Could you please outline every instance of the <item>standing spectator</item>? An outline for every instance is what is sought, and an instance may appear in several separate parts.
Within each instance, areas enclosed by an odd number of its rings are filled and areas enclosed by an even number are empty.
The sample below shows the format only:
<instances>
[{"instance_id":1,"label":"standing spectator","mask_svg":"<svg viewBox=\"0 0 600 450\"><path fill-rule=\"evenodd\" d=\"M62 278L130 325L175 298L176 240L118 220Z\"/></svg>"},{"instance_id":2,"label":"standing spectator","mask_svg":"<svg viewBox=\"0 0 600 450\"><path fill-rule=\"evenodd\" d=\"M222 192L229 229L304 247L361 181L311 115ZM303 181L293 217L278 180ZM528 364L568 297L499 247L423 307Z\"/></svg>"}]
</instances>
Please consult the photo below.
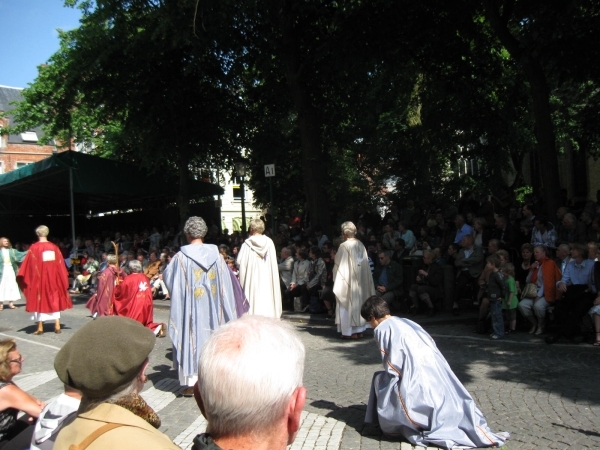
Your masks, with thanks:
<instances>
[{"instance_id":1,"label":"standing spectator","mask_svg":"<svg viewBox=\"0 0 600 450\"><path fill-rule=\"evenodd\" d=\"M341 226L342 234L344 241L340 246L335 258L335 265L333 270L334 284L334 291L337 303L336 314L336 321L337 327L343 338L354 339L361 337L366 324L360 315L361 306L367 298L376 294L369 265L367 252L363 244L355 238L356 228L352 222L346 221Z\"/></svg>"},{"instance_id":2,"label":"standing spectator","mask_svg":"<svg viewBox=\"0 0 600 450\"><path fill-rule=\"evenodd\" d=\"M516 245L515 240L515 230L512 225L511 226L507 217L503 215L499 215L494 219L495 227L492 233L491 238L496 239L501 243L501 247L505 249L509 249Z\"/></svg>"},{"instance_id":3,"label":"standing spectator","mask_svg":"<svg viewBox=\"0 0 600 450\"><path fill-rule=\"evenodd\" d=\"M480 197L480 203L479 208L476 212L478 217L482 217L488 224L492 224L494 220L494 205L490 199L488 194L482 194Z\"/></svg>"},{"instance_id":4,"label":"standing spectator","mask_svg":"<svg viewBox=\"0 0 600 450\"><path fill-rule=\"evenodd\" d=\"M489 256L487 259L487 266L491 271L491 273L487 285L485 295L489 302L490 312L492 320L492 324L494 332L491 336L492 339L500 339L504 337L504 324L502 314L502 303L504 299L505 288L501 271L500 273L501 260L499 256L495 254Z\"/></svg>"},{"instance_id":5,"label":"standing spectator","mask_svg":"<svg viewBox=\"0 0 600 450\"><path fill-rule=\"evenodd\" d=\"M454 243L460 243L464 237L468 235L472 235L473 231L472 227L465 223L465 216L462 214L457 214L454 221L456 228L456 234L454 239Z\"/></svg>"},{"instance_id":6,"label":"standing spectator","mask_svg":"<svg viewBox=\"0 0 600 450\"><path fill-rule=\"evenodd\" d=\"M282 308L281 293L278 269L277 254L272 240L263 234L265 228L262 219L253 219L250 223L250 236L242 244L237 261L240 272L240 284L250 304L249 314L263 315L277 318L281 317Z\"/></svg>"},{"instance_id":7,"label":"standing spectator","mask_svg":"<svg viewBox=\"0 0 600 450\"><path fill-rule=\"evenodd\" d=\"M312 246L309 252L309 257L311 261L310 266L308 280L306 287L310 305L311 298L316 297L318 298L318 292L324 288L327 278L327 271L325 263L321 256L321 251L318 246ZM317 311L312 311L312 307L310 312L319 312Z\"/></svg>"},{"instance_id":8,"label":"standing spectator","mask_svg":"<svg viewBox=\"0 0 600 450\"><path fill-rule=\"evenodd\" d=\"M481 217L474 218L473 226L474 244L479 247L486 248L491 237L491 232L487 227L487 223L485 219Z\"/></svg>"},{"instance_id":9,"label":"standing spectator","mask_svg":"<svg viewBox=\"0 0 600 450\"><path fill-rule=\"evenodd\" d=\"M26 305L26 311L32 313L32 319L38 323L38 327L34 335L43 334L44 330L43 325L44 321L54 320L55 326L54 333L61 334L60 321L60 311L72 308L72 302L68 292L68 274L59 248L54 244L48 241L47 237L49 233L48 227L41 225L35 230L39 241L31 246L21 266L17 276L17 281L27 300Z\"/></svg>"},{"instance_id":10,"label":"standing spectator","mask_svg":"<svg viewBox=\"0 0 600 450\"><path fill-rule=\"evenodd\" d=\"M18 271L18 266L26 256L26 252L22 252L14 249L7 237L0 237L0 254L3 262L0 266L0 310L4 309L4 302L8 300L8 309L15 309L13 302L21 299L21 295L18 285L16 281L16 274Z\"/></svg>"},{"instance_id":11,"label":"standing spectator","mask_svg":"<svg viewBox=\"0 0 600 450\"><path fill-rule=\"evenodd\" d=\"M506 313L509 324L508 332L511 333L516 331L516 323L518 302L517 289L515 281L515 269L513 263L507 263L502 266L502 271L506 284L506 292L502 304L502 308Z\"/></svg>"},{"instance_id":12,"label":"standing spectator","mask_svg":"<svg viewBox=\"0 0 600 450\"><path fill-rule=\"evenodd\" d=\"M586 237L587 241L598 242L600 242L600 217L596 217L592 222L592 223Z\"/></svg>"},{"instance_id":13,"label":"standing spectator","mask_svg":"<svg viewBox=\"0 0 600 450\"><path fill-rule=\"evenodd\" d=\"M533 204L524 204L522 208L522 219L528 221L533 224L533 220L535 219L535 216Z\"/></svg>"},{"instance_id":14,"label":"standing spectator","mask_svg":"<svg viewBox=\"0 0 600 450\"><path fill-rule=\"evenodd\" d=\"M546 311L549 305L553 304L560 295L560 291L556 290L556 284L561 278L561 272L553 260L549 258L547 248L539 245L534 247L534 257L536 261L530 266L530 272L526 281L537 285L537 292L534 299L527 298L520 301L518 308L522 315L528 319L532 326L529 332L531 334L541 335L544 331Z\"/></svg>"},{"instance_id":15,"label":"standing spectator","mask_svg":"<svg viewBox=\"0 0 600 450\"><path fill-rule=\"evenodd\" d=\"M190 217L186 222L183 230L189 245L183 246L173 258L163 273L163 279L171 295L169 335L173 344L173 362L178 370L180 385L185 387L181 395L188 396L193 395L193 387L197 380L198 360L201 349L205 341L213 331L222 325L241 316L239 309L239 302L245 300L235 296L232 277L235 277L226 264L215 245L202 243L208 229L202 217Z\"/></svg>"}]
</instances>

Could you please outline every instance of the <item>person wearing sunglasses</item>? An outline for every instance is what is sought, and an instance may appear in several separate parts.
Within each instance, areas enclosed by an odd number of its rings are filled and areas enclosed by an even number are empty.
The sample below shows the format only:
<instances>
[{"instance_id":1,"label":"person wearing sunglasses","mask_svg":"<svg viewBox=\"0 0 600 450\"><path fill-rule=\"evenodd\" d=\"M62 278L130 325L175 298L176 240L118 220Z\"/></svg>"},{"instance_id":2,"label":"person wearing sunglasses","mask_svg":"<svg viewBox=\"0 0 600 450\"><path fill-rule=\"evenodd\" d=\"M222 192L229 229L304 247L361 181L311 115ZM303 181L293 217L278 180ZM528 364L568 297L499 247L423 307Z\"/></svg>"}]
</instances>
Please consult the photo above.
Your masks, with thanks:
<instances>
[{"instance_id":1,"label":"person wearing sunglasses","mask_svg":"<svg viewBox=\"0 0 600 450\"><path fill-rule=\"evenodd\" d=\"M20 439L24 434L19 434L29 427L31 433L23 438L29 443L33 429L34 419L38 417L45 405L44 403L21 389L12 382L13 378L21 372L24 359L18 349L13 339L0 340L0 448L12 448L10 441L18 435ZM20 419L16 419L20 410L27 414Z\"/></svg>"}]
</instances>

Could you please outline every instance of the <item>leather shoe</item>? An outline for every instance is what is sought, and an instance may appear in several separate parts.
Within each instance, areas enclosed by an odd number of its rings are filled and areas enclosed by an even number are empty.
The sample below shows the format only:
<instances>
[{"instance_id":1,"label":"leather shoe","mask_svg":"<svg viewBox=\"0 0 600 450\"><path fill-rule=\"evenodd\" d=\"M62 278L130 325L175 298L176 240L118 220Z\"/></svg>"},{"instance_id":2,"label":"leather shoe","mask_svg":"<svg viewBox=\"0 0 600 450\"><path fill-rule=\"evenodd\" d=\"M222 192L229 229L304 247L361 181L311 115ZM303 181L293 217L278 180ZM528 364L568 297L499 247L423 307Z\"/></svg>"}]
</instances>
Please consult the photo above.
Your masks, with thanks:
<instances>
[{"instance_id":1,"label":"leather shoe","mask_svg":"<svg viewBox=\"0 0 600 450\"><path fill-rule=\"evenodd\" d=\"M194 390L193 386L182 390L180 393L183 397L192 397L194 394Z\"/></svg>"}]
</instances>

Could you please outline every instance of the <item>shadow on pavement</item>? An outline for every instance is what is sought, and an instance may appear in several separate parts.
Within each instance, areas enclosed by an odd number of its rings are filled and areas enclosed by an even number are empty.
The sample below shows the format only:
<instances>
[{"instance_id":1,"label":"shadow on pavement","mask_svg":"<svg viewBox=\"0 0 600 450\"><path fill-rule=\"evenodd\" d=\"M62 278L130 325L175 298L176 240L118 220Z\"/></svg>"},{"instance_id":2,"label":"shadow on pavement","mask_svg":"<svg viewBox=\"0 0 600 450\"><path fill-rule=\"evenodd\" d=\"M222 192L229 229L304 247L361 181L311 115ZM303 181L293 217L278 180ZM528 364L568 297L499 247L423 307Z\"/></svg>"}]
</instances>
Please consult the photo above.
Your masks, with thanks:
<instances>
[{"instance_id":1,"label":"shadow on pavement","mask_svg":"<svg viewBox=\"0 0 600 450\"><path fill-rule=\"evenodd\" d=\"M591 436L600 437L600 433L596 432L598 431L584 430L585 429L571 427L563 424L556 423L552 423L552 426L560 427L568 429L574 431L578 432L587 436Z\"/></svg>"}]
</instances>

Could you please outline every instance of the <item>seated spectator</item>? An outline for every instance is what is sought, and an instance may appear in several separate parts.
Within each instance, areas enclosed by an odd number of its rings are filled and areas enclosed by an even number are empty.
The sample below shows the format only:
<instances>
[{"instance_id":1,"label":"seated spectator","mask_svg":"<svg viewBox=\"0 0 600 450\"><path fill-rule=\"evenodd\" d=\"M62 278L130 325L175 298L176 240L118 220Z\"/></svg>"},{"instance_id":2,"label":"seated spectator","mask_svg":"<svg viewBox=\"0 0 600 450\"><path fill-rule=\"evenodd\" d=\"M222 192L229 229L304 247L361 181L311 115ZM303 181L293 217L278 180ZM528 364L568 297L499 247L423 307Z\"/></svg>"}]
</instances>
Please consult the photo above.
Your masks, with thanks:
<instances>
[{"instance_id":1,"label":"seated spectator","mask_svg":"<svg viewBox=\"0 0 600 450\"><path fill-rule=\"evenodd\" d=\"M434 262L435 255L433 251L426 249L423 253L423 266L418 272L415 283L410 286L409 295L412 299L411 312L415 316L418 312L420 299L427 307L429 316L435 315L435 308L433 302L443 297L443 287L444 275L443 268L438 264Z\"/></svg>"},{"instance_id":2,"label":"seated spectator","mask_svg":"<svg viewBox=\"0 0 600 450\"><path fill-rule=\"evenodd\" d=\"M600 242L600 217L596 217L593 221L587 234L586 239L589 241L596 242Z\"/></svg>"},{"instance_id":3,"label":"seated spectator","mask_svg":"<svg viewBox=\"0 0 600 450\"><path fill-rule=\"evenodd\" d=\"M596 262L594 268L594 273L593 273L595 292L596 292L592 307L589 311L594 327L595 331L595 337L593 341L592 340L594 346L600 347L600 263ZM600 189L598 192L600 193Z\"/></svg>"},{"instance_id":4,"label":"seated spectator","mask_svg":"<svg viewBox=\"0 0 600 450\"><path fill-rule=\"evenodd\" d=\"M546 311L548 307L553 304L562 293L556 289L556 284L561 278L561 271L553 260L549 258L548 251L545 246L538 245L534 247L534 255L535 261L530 267L530 272L525 282L537 285L537 291L536 295L533 299L529 298L522 299L519 303L518 308L522 315L529 320L532 326L529 332L531 334L541 335L544 331Z\"/></svg>"},{"instance_id":5,"label":"seated spectator","mask_svg":"<svg viewBox=\"0 0 600 450\"><path fill-rule=\"evenodd\" d=\"M194 390L196 400L202 414L208 422L206 432L194 438L192 450L237 450L263 448L273 450L283 450L294 442L302 420L301 414L306 400L306 389L302 386L305 354L304 347L296 332L286 322L259 316L246 315L219 328L206 342L202 350L199 363L198 380Z\"/></svg>"},{"instance_id":6,"label":"seated spectator","mask_svg":"<svg viewBox=\"0 0 600 450\"><path fill-rule=\"evenodd\" d=\"M33 432L33 422L39 415L44 407L44 403L22 390L11 380L21 372L24 359L18 349L14 340L5 339L0 341L0 447L6 446L13 439L12 445L19 443L25 444L22 448L27 448ZM30 417L17 418L20 411L25 413Z\"/></svg>"},{"instance_id":7,"label":"seated spectator","mask_svg":"<svg viewBox=\"0 0 600 450\"><path fill-rule=\"evenodd\" d=\"M527 243L531 243L531 239L532 233L533 223L527 220L522 220L520 223L519 232L516 236L515 241L517 248L520 248L523 244Z\"/></svg>"},{"instance_id":8,"label":"seated spectator","mask_svg":"<svg viewBox=\"0 0 600 450\"><path fill-rule=\"evenodd\" d=\"M453 243L448 246L447 253L446 264L455 267L456 258L458 257L458 254L460 250L460 245L455 243Z\"/></svg>"},{"instance_id":9,"label":"seated spectator","mask_svg":"<svg viewBox=\"0 0 600 450\"><path fill-rule=\"evenodd\" d=\"M292 277L292 273L294 266L294 260L292 256L292 250L288 247L283 247L280 252L280 258L278 262L278 268L282 293L282 299L287 300L286 292L291 283ZM287 305L288 307L291 305Z\"/></svg>"},{"instance_id":10,"label":"seated spectator","mask_svg":"<svg viewBox=\"0 0 600 450\"><path fill-rule=\"evenodd\" d=\"M595 261L598 261L598 243L594 241L590 242L589 241L587 245L588 247L588 258Z\"/></svg>"},{"instance_id":11,"label":"seated spectator","mask_svg":"<svg viewBox=\"0 0 600 450\"><path fill-rule=\"evenodd\" d=\"M467 235L472 235L473 231L472 227L465 223L465 216L462 214L457 214L454 221L456 228L456 234L454 239L454 243L461 243L463 238Z\"/></svg>"},{"instance_id":12,"label":"seated spectator","mask_svg":"<svg viewBox=\"0 0 600 450\"><path fill-rule=\"evenodd\" d=\"M455 262L455 266L458 272L456 283L455 294L453 306L453 315L459 315L459 310L458 301L466 296L468 290L477 280L483 269L484 254L482 248L474 246L474 240L472 235L468 234L463 237L461 243L462 248L459 252Z\"/></svg>"},{"instance_id":13,"label":"seated spectator","mask_svg":"<svg viewBox=\"0 0 600 450\"><path fill-rule=\"evenodd\" d=\"M326 280L321 297L327 310L329 319L334 317L334 311L333 307L335 304L335 295L333 292L333 268L335 264L335 254L332 247L332 243L328 241L323 246L321 257L325 263L326 271Z\"/></svg>"},{"instance_id":14,"label":"seated spectator","mask_svg":"<svg viewBox=\"0 0 600 450\"><path fill-rule=\"evenodd\" d=\"M430 226L428 228L428 237L427 239L429 243L431 248L436 248L441 246L442 244L442 237L441 232L437 226L436 227L436 222L432 219L434 223Z\"/></svg>"},{"instance_id":15,"label":"seated spectator","mask_svg":"<svg viewBox=\"0 0 600 450\"><path fill-rule=\"evenodd\" d=\"M415 246L416 239L412 231L408 227L406 222L401 221L398 226L399 234L396 238L404 239L406 248L410 250ZM393 249L393 245L392 247L386 247L389 249Z\"/></svg>"},{"instance_id":16,"label":"seated spectator","mask_svg":"<svg viewBox=\"0 0 600 450\"><path fill-rule=\"evenodd\" d=\"M98 271L99 264L93 256L89 256L85 251L84 256L87 261L83 264L81 273L77 275L73 283L73 288L69 292L76 294L81 293L84 288L88 283L91 279L93 275Z\"/></svg>"},{"instance_id":17,"label":"seated spectator","mask_svg":"<svg viewBox=\"0 0 600 450\"><path fill-rule=\"evenodd\" d=\"M394 243L394 247L391 259L396 262L402 264L405 257L409 256L409 252L406 248L405 241L399 237Z\"/></svg>"},{"instance_id":18,"label":"seated spectator","mask_svg":"<svg viewBox=\"0 0 600 450\"><path fill-rule=\"evenodd\" d=\"M52 450L59 431L76 417L82 395L80 391L72 388L65 384L63 393L56 397L45 406L40 415L34 429L30 444L32 450Z\"/></svg>"},{"instance_id":19,"label":"seated spectator","mask_svg":"<svg viewBox=\"0 0 600 450\"><path fill-rule=\"evenodd\" d=\"M507 249L512 248L515 244L515 235L513 227L510 224L507 217L499 213L494 220L496 226L492 232L491 239L499 239L501 248Z\"/></svg>"},{"instance_id":20,"label":"seated spectator","mask_svg":"<svg viewBox=\"0 0 600 450\"><path fill-rule=\"evenodd\" d=\"M522 208L522 219L527 221L533 224L535 217L534 209L533 204L524 204Z\"/></svg>"},{"instance_id":21,"label":"seated spectator","mask_svg":"<svg viewBox=\"0 0 600 450\"><path fill-rule=\"evenodd\" d=\"M149 254L149 260L148 264L144 270L144 274L152 281L156 278L159 272L159 268L161 264L161 261L155 251Z\"/></svg>"},{"instance_id":22,"label":"seated spectator","mask_svg":"<svg viewBox=\"0 0 600 450\"><path fill-rule=\"evenodd\" d=\"M533 261L533 246L528 243L521 245L521 260L520 264L516 265L515 270L515 280L518 292L520 293L525 286L530 267Z\"/></svg>"},{"instance_id":23,"label":"seated spectator","mask_svg":"<svg viewBox=\"0 0 600 450\"><path fill-rule=\"evenodd\" d=\"M150 279L152 287L153 299L156 294L157 296L160 289L165 300L170 299L170 295L167 287L163 279L163 275L164 271L168 265L167 255L163 253L160 256L158 269L158 273ZM236 261L231 258L235 262Z\"/></svg>"},{"instance_id":24,"label":"seated spectator","mask_svg":"<svg viewBox=\"0 0 600 450\"><path fill-rule=\"evenodd\" d=\"M395 240L401 237L399 232L394 231L393 225L387 223L384 227L384 233L382 237L382 242L381 242L383 249L393 249L393 247ZM413 247L408 247L411 248Z\"/></svg>"},{"instance_id":25,"label":"seated spectator","mask_svg":"<svg viewBox=\"0 0 600 450\"><path fill-rule=\"evenodd\" d=\"M560 244L557 249L556 253L556 257L553 259L561 271L561 273L564 272L568 264L572 259L570 255L571 249L568 244Z\"/></svg>"},{"instance_id":26,"label":"seated spectator","mask_svg":"<svg viewBox=\"0 0 600 450\"><path fill-rule=\"evenodd\" d=\"M309 253L305 250L300 250L296 252L297 260L294 264L291 281L287 293L288 303L293 303L294 297L302 297L302 306L301 310L304 311L308 310L309 297L305 286L308 281L310 267L310 263L307 259ZM295 307L294 310L299 309Z\"/></svg>"},{"instance_id":27,"label":"seated spectator","mask_svg":"<svg viewBox=\"0 0 600 450\"><path fill-rule=\"evenodd\" d=\"M93 434L96 438L87 446L87 450L179 449L167 436L158 431L160 420L158 416L139 394L147 381L146 370L149 364L149 356L155 345L155 336L151 331L135 321L127 318L109 316L90 321L78 330L56 355L54 364L59 380L82 392L81 404L76 418L59 432L53 450L65 450L80 445Z\"/></svg>"},{"instance_id":28,"label":"seated spectator","mask_svg":"<svg viewBox=\"0 0 600 450\"><path fill-rule=\"evenodd\" d=\"M318 246L312 246L309 252L310 264L308 279L306 287L308 297L309 299L309 304L314 296L318 299L318 292L324 288L327 278L327 271L325 263L321 257L321 251ZM314 313L319 312L320 307L313 306L310 311Z\"/></svg>"},{"instance_id":29,"label":"seated spectator","mask_svg":"<svg viewBox=\"0 0 600 450\"><path fill-rule=\"evenodd\" d=\"M329 240L327 236L323 234L323 230L321 226L317 224L314 228L314 232L315 236L317 239L317 245L321 250L322 248L324 243L328 241Z\"/></svg>"},{"instance_id":30,"label":"seated spectator","mask_svg":"<svg viewBox=\"0 0 600 450\"><path fill-rule=\"evenodd\" d=\"M474 241L475 245L484 248L486 248L491 237L491 233L488 229L486 220L481 217L476 217L473 222L473 229Z\"/></svg>"},{"instance_id":31,"label":"seated spectator","mask_svg":"<svg viewBox=\"0 0 600 450\"><path fill-rule=\"evenodd\" d=\"M402 295L403 275L403 268L399 263L392 261L389 252L385 251L379 253L379 265L373 273L373 277L376 293L376 295L384 299L389 305L393 305L395 301L400 299Z\"/></svg>"},{"instance_id":32,"label":"seated spectator","mask_svg":"<svg viewBox=\"0 0 600 450\"><path fill-rule=\"evenodd\" d=\"M427 234L423 235L418 239L416 241L412 249L408 255L412 258L419 258L423 256L423 251L431 248L427 240ZM426 234L426 229L422 228L422 229Z\"/></svg>"},{"instance_id":33,"label":"seated spectator","mask_svg":"<svg viewBox=\"0 0 600 450\"><path fill-rule=\"evenodd\" d=\"M594 274L594 261L588 258L587 245L575 243L571 247L571 260L562 273L562 279L556 283L557 289L565 295L555 303L554 315L558 329L556 333L547 337L545 341L549 344L555 343L562 336L569 338L577 337L582 339L580 335L580 326L581 320L593 305L593 301L595 297Z\"/></svg>"},{"instance_id":34,"label":"seated spectator","mask_svg":"<svg viewBox=\"0 0 600 450\"><path fill-rule=\"evenodd\" d=\"M586 237L585 226L581 222L577 221L576 216L570 213L566 213L562 220L563 227L558 237L557 243L562 244L570 244L576 242L582 243L587 242Z\"/></svg>"},{"instance_id":35,"label":"seated spectator","mask_svg":"<svg viewBox=\"0 0 600 450\"><path fill-rule=\"evenodd\" d=\"M534 227L532 230L532 237L531 244L535 246L536 245L543 245L547 247L552 249L556 248L556 244L558 236L556 231L551 223L547 221L546 217L541 216L537 216L534 221Z\"/></svg>"}]
</instances>

